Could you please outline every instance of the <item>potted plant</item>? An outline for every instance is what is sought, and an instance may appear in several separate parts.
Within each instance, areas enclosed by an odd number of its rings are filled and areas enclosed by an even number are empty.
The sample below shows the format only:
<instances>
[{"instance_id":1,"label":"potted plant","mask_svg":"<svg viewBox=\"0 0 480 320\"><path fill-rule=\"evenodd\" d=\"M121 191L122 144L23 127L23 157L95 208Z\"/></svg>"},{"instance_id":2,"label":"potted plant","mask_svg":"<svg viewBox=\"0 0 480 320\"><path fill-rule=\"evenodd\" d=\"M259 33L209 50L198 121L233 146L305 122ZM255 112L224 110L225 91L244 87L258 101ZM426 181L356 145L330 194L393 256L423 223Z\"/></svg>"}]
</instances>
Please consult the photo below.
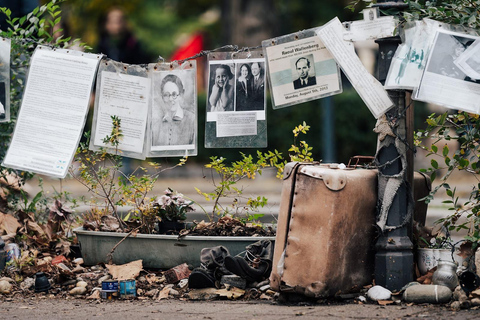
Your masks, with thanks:
<instances>
[{"instance_id":1,"label":"potted plant","mask_svg":"<svg viewBox=\"0 0 480 320\"><path fill-rule=\"evenodd\" d=\"M187 201L182 194L172 190L171 188L168 188L161 197L160 197L154 202L153 207L158 217L161 219L158 224L159 226L159 233L163 233L167 234L172 231L178 232L186 227L185 221L187 217L186 214L194 210L192 206L194 202L192 201Z\"/></svg>"}]
</instances>

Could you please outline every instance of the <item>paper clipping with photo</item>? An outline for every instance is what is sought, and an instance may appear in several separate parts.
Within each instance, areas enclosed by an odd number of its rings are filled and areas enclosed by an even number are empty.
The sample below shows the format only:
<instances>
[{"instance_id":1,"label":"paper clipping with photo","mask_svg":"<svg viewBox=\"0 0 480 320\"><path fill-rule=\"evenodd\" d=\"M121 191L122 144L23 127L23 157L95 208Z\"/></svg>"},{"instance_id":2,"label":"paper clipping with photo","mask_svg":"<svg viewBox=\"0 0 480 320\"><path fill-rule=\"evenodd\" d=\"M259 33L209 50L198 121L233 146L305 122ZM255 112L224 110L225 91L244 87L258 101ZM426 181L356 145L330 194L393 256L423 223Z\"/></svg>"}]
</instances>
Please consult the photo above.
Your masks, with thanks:
<instances>
[{"instance_id":1,"label":"paper clipping with photo","mask_svg":"<svg viewBox=\"0 0 480 320\"><path fill-rule=\"evenodd\" d=\"M289 106L316 99L341 93L342 89L339 69L335 61L320 39L313 32L312 36L303 38L297 40L291 35L282 37L290 37L293 41L283 42L275 42L275 45L271 45L272 40L263 41L264 50L266 54L272 96L273 108L280 108Z\"/></svg>"},{"instance_id":2,"label":"paper clipping with photo","mask_svg":"<svg viewBox=\"0 0 480 320\"><path fill-rule=\"evenodd\" d=\"M471 45L480 38L466 34L448 31L438 30L435 36L432 49L418 89L414 93L414 99L442 105L449 108L480 114L480 83L478 83L458 67L456 62Z\"/></svg>"}]
</instances>

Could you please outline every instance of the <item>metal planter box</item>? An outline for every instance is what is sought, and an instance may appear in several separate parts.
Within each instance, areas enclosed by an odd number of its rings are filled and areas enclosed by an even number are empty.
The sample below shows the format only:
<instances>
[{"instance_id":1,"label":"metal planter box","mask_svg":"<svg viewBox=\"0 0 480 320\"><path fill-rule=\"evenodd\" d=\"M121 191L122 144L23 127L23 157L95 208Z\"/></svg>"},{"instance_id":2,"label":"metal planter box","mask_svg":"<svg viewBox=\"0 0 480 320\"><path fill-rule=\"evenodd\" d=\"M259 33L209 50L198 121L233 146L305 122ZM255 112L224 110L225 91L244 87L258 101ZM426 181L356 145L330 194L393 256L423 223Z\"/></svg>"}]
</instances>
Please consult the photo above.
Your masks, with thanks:
<instances>
[{"instance_id":1,"label":"metal planter box","mask_svg":"<svg viewBox=\"0 0 480 320\"><path fill-rule=\"evenodd\" d=\"M221 245L225 246L229 251L232 256L236 255L244 251L246 246L262 239L267 239L274 242L275 237L233 237L211 236L186 236L179 239L174 235L161 235L137 234L135 237L131 236L124 240L116 249L113 255L113 263L118 265L141 259L145 268L169 269L183 263L186 263L195 267L200 266L200 252L203 248ZM86 231L81 227L74 230L80 244L82 255L85 265L95 265L102 262L106 262L107 255L118 242L128 234L124 233L119 233L92 231Z\"/></svg>"}]
</instances>

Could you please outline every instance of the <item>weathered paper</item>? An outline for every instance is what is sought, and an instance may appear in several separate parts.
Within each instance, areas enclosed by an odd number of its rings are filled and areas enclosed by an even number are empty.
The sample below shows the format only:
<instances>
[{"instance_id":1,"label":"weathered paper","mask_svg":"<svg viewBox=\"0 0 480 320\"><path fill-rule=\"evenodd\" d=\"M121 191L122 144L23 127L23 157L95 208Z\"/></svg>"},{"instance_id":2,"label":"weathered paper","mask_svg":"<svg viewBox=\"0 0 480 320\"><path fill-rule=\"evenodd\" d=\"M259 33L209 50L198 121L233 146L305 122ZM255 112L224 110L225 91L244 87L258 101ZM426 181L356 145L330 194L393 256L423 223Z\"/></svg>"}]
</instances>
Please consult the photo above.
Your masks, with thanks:
<instances>
[{"instance_id":1,"label":"weathered paper","mask_svg":"<svg viewBox=\"0 0 480 320\"><path fill-rule=\"evenodd\" d=\"M101 55L96 55L60 49L54 51L46 47L38 46L32 57L23 99L17 122L11 143L3 162L3 166L62 178L66 176L68 168L78 145L87 114L93 80Z\"/></svg>"},{"instance_id":2,"label":"weathered paper","mask_svg":"<svg viewBox=\"0 0 480 320\"><path fill-rule=\"evenodd\" d=\"M343 39L349 41L358 41L373 40L381 38L394 36L397 28L397 20L392 16L379 17L379 8L367 8L362 11L364 18L363 20L348 22L344 22L343 25L347 31L343 34Z\"/></svg>"},{"instance_id":3,"label":"weathered paper","mask_svg":"<svg viewBox=\"0 0 480 320\"><path fill-rule=\"evenodd\" d=\"M454 62L472 43L480 38L461 33L439 30L436 34L427 64L418 89L414 93L414 99L442 105L449 108L463 110L469 112L480 114L480 83L477 83L466 75Z\"/></svg>"},{"instance_id":4,"label":"weathered paper","mask_svg":"<svg viewBox=\"0 0 480 320\"><path fill-rule=\"evenodd\" d=\"M356 54L351 49L343 38L344 29L338 18L336 17L325 25L317 30L317 34L331 53L346 75L362 99L375 117L377 118L393 107L393 104L384 88L365 68Z\"/></svg>"},{"instance_id":5,"label":"weathered paper","mask_svg":"<svg viewBox=\"0 0 480 320\"><path fill-rule=\"evenodd\" d=\"M119 117L121 121L120 126L123 136L118 146L119 152L128 151L141 154L144 148L145 135L148 112L148 106L150 91L150 78L118 73L114 72L102 71L100 79L100 86L97 92L99 99L95 131L95 137L94 142L95 146L112 147L102 142L106 136L111 134L112 126L112 121L111 116L115 116Z\"/></svg>"},{"instance_id":6,"label":"weathered paper","mask_svg":"<svg viewBox=\"0 0 480 320\"><path fill-rule=\"evenodd\" d=\"M454 62L456 66L460 68L466 75L472 79L476 80L480 80L480 40L476 40L473 44L468 47Z\"/></svg>"},{"instance_id":7,"label":"weathered paper","mask_svg":"<svg viewBox=\"0 0 480 320\"><path fill-rule=\"evenodd\" d=\"M266 47L265 50L268 62L269 76L271 83L272 100L274 104L274 108L284 107L324 97L342 92L339 70L335 61L320 39L313 34L311 37L295 40ZM306 78L306 81L302 77Z\"/></svg>"},{"instance_id":8,"label":"weathered paper","mask_svg":"<svg viewBox=\"0 0 480 320\"><path fill-rule=\"evenodd\" d=\"M226 113L222 113L217 115L216 127L217 137L232 137L236 136L257 135L257 120L255 112L244 112L239 114Z\"/></svg>"}]
</instances>

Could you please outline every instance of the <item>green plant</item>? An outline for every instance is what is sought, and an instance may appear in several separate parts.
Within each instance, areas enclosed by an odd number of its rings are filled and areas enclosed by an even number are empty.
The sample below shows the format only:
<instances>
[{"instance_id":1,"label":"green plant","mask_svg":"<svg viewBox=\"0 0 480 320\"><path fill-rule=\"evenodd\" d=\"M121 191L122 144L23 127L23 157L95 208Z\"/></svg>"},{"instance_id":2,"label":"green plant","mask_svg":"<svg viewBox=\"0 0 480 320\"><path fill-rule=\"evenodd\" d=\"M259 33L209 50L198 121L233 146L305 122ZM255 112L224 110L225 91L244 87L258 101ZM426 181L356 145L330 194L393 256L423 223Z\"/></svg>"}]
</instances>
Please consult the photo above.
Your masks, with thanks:
<instances>
[{"instance_id":1,"label":"green plant","mask_svg":"<svg viewBox=\"0 0 480 320\"><path fill-rule=\"evenodd\" d=\"M182 194L172 190L171 188L168 188L161 197L160 197L154 202L153 206L157 214L161 219L163 221L177 222L186 220L186 213L193 211L193 201L187 201Z\"/></svg>"},{"instance_id":2,"label":"green plant","mask_svg":"<svg viewBox=\"0 0 480 320\"><path fill-rule=\"evenodd\" d=\"M101 216L112 214L117 220L120 228L124 231L134 228L143 233L153 233L157 214L155 197L149 196L160 173L184 165L188 158L183 158L174 166L160 170L161 166L150 161L149 165L155 172L150 174L148 169L140 166L130 174L122 173L122 157L118 148L120 142L123 136L121 128L121 118L112 115L112 132L104 138L103 142L112 149L114 153L108 153L106 147L96 151L92 151L88 148L90 136L89 132L85 134L86 141L80 143L75 156L75 163L70 167L69 172L71 176L85 186L92 195L92 211L86 214L85 218L100 225ZM124 207L125 205L131 208L125 217L121 218L118 212L118 207ZM101 200L104 204L99 204L96 200Z\"/></svg>"},{"instance_id":3,"label":"green plant","mask_svg":"<svg viewBox=\"0 0 480 320\"><path fill-rule=\"evenodd\" d=\"M277 178L281 178L286 162L283 158L282 154L275 150L264 152L257 151L256 158L251 155L241 153L242 159L238 161L233 162L229 165L226 164L226 158L213 156L210 163L204 166L212 170L212 181L215 188L212 192L207 193L195 188L198 193L204 196L207 201L213 201L213 207L210 218L211 220L216 215L244 215L247 221L255 221L263 215L257 212L269 202L265 196L249 197L244 196L244 192L243 188L237 187L237 183L244 179L255 179L257 174L261 175L263 170L267 168L275 168L277 171ZM312 153L311 154L312 147L304 140L298 141L299 134L307 134L310 127L304 122L293 129L293 143L288 150L290 161L313 162ZM229 198L234 200L227 206L220 200Z\"/></svg>"}]
</instances>

